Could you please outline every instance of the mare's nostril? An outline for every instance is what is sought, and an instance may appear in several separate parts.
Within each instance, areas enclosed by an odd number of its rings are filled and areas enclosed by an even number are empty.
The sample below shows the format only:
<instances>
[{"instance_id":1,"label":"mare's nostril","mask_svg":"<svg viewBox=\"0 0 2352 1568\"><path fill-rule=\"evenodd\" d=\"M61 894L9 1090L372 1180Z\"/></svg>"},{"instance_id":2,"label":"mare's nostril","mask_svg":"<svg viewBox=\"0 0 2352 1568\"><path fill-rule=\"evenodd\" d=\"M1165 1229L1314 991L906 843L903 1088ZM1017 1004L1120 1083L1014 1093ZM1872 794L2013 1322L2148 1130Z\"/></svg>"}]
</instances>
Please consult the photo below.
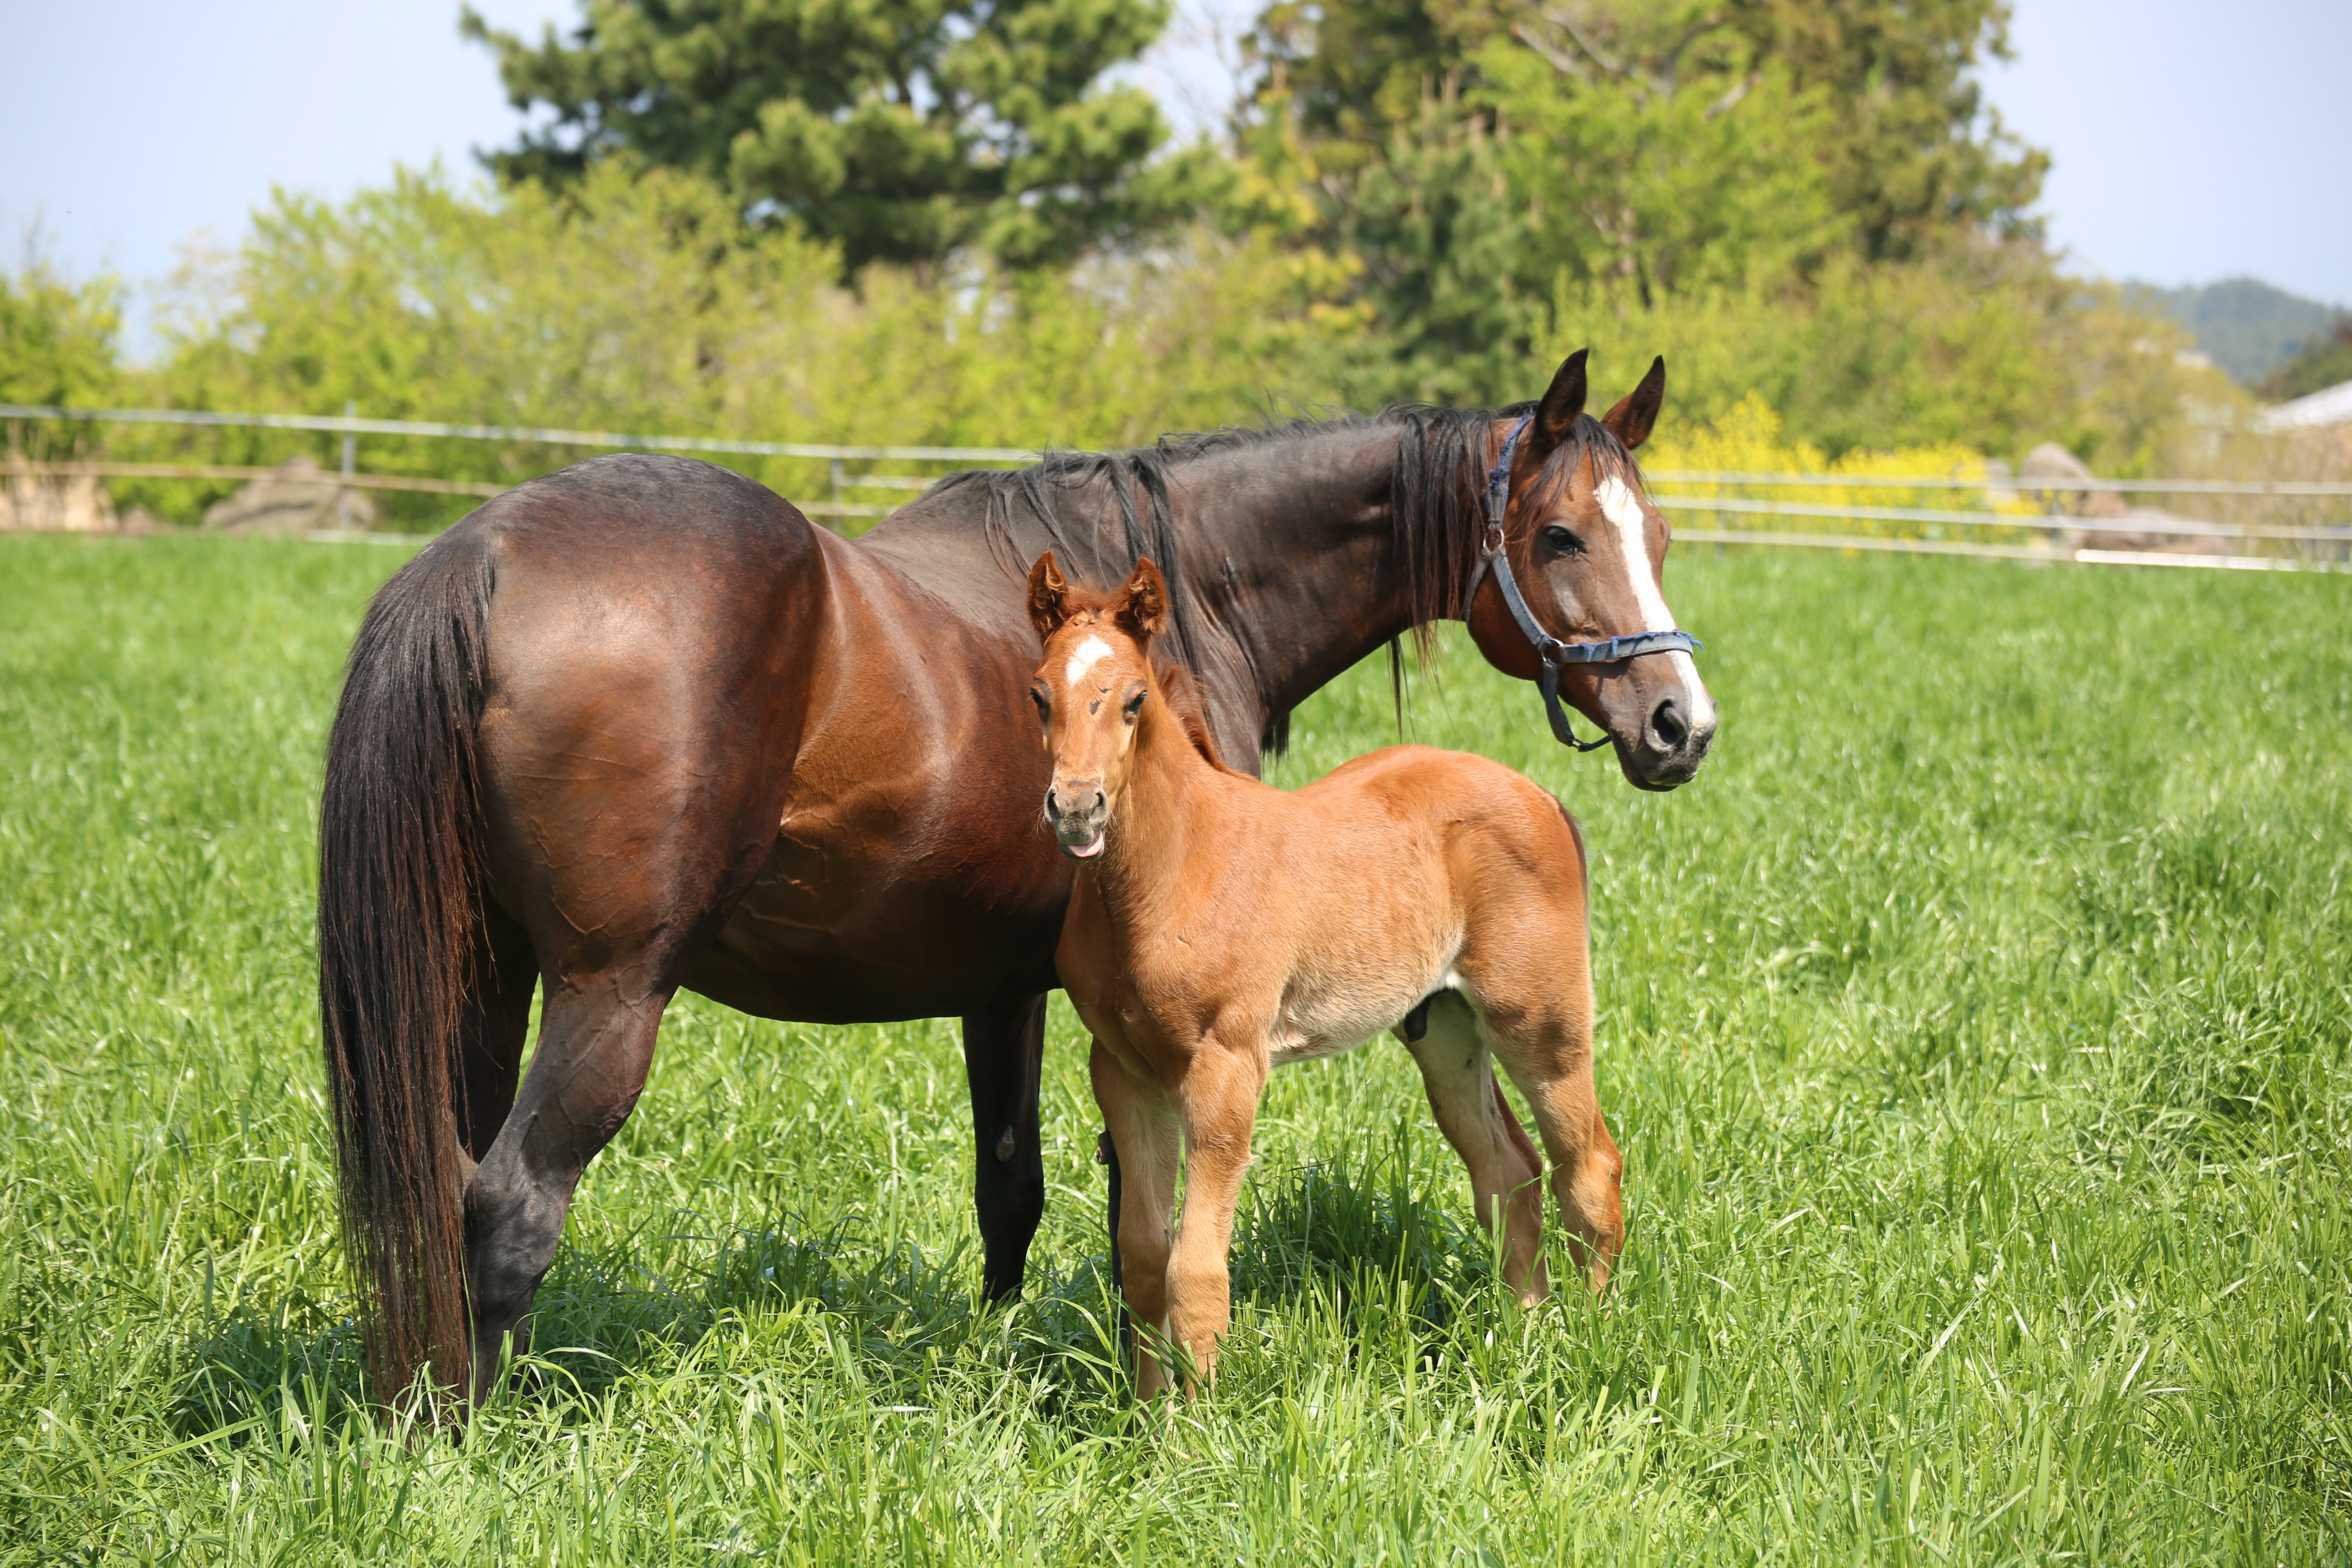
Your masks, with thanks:
<instances>
[{"instance_id":1,"label":"mare's nostril","mask_svg":"<svg viewBox=\"0 0 2352 1568\"><path fill-rule=\"evenodd\" d=\"M1651 718L1651 730L1664 749L1670 750L1679 748L1688 736L1688 728L1672 697L1661 700Z\"/></svg>"}]
</instances>

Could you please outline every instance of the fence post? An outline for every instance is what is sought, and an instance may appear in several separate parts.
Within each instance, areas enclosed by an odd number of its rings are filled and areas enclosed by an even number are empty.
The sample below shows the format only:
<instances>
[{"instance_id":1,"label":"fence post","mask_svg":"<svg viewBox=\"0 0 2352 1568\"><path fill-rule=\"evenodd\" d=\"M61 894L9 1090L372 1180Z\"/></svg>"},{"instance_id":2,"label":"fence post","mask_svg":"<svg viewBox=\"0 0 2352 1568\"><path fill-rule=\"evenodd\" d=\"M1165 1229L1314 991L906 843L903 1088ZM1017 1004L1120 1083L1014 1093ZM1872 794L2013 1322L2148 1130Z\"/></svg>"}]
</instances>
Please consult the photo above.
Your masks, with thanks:
<instances>
[{"instance_id":1,"label":"fence post","mask_svg":"<svg viewBox=\"0 0 2352 1568\"><path fill-rule=\"evenodd\" d=\"M341 530L349 531L351 524L349 500L352 492L350 482L355 472L355 433L346 429L342 436L341 456L344 484L338 491L338 525ZM344 413L346 419L356 418L356 400L347 400Z\"/></svg>"}]
</instances>

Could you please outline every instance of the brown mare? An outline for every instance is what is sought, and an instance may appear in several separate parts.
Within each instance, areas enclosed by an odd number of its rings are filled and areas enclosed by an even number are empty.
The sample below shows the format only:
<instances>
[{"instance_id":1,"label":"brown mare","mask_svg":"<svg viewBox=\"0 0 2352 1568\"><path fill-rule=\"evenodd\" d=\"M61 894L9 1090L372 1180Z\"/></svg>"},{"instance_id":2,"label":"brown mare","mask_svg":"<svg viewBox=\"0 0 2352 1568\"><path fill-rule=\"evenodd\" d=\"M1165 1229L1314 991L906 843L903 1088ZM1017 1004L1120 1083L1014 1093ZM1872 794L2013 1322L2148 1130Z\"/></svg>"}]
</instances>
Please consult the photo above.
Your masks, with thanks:
<instances>
[{"instance_id":1,"label":"brown mare","mask_svg":"<svg viewBox=\"0 0 2352 1568\"><path fill-rule=\"evenodd\" d=\"M709 464L636 455L595 458L515 488L450 528L379 592L359 632L329 747L320 824L320 985L346 1226L378 1389L393 1394L427 1366L441 1386L482 1392L551 1261L577 1182L645 1089L663 1007L681 985L759 1016L824 1023L961 1016L976 1139L975 1196L990 1298L1017 1293L1045 1196L1036 1089L1045 1010L1072 870L1047 837L999 807L1044 789L1047 772L1020 693L1037 646L1023 605L1026 567L1045 548L1097 581L1119 581L1147 551L1168 574L1166 651L1199 677L1207 726L1230 763L1253 770L1299 700L1386 642L1459 614L1485 533L1479 488L1519 413L1406 408L1376 416L1175 439L1139 452L1056 456L1028 470L950 477L856 542L817 528L766 489ZM1654 513L1612 522L1591 489L1649 428L1664 390L1662 364L1600 426L1584 416L1584 355L1564 363L1507 469L1516 517L1530 487L1553 499L1508 540L1507 555L1552 630L1604 636L1657 627L1664 529ZM1610 736L1629 781L1670 789L1696 773L1712 733L1712 707L1685 654L1570 667L1560 689ZM1466 609L1473 638L1499 668L1532 679L1543 668L1487 574ZM537 1048L521 1072L533 992L544 996Z\"/></svg>"},{"instance_id":2,"label":"brown mare","mask_svg":"<svg viewBox=\"0 0 2352 1568\"><path fill-rule=\"evenodd\" d=\"M1114 595L1076 595L1047 551L1030 577L1029 608L1045 648L1032 687L1053 769L1044 817L1066 854L1081 863L1056 954L1056 972L1093 1038L1090 1077L1123 1173L1116 1229L1128 1311L1153 1342L1181 1346L1211 1381L1231 1311L1226 1254L1259 1102L1270 1068L1345 1050L1395 1027L1415 1057L1439 1127L1468 1167L1481 1223L1502 1226L1505 1279L1530 1304L1549 1290L1539 1247L1541 1163L1492 1075L1498 1059L1527 1097L1552 1165L1552 1187L1592 1286L1602 1287L1622 1243L1622 1162L1595 1098L1584 855L1579 833L1558 802L1522 775L1484 758L1411 745L1378 751L1289 795L1227 768L1149 654L1166 624L1166 585L1148 558ZM1140 1396L1161 1388L1159 1357L1147 1349L1136 1368ZM1180 1158L1186 1176L1181 1227L1170 1238Z\"/></svg>"}]
</instances>

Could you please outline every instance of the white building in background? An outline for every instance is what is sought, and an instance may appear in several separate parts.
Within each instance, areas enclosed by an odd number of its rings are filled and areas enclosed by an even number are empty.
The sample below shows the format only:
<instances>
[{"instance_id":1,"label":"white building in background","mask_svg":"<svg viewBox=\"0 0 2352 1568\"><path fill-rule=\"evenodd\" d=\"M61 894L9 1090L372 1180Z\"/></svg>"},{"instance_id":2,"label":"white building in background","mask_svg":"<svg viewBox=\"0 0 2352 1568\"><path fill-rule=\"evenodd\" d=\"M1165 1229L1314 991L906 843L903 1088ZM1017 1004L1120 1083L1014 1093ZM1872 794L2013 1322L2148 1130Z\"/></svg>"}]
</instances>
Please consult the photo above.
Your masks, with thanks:
<instances>
[{"instance_id":1,"label":"white building in background","mask_svg":"<svg viewBox=\"0 0 2352 1568\"><path fill-rule=\"evenodd\" d=\"M2305 428L2319 428L2352 423L2352 382L2347 382L2265 410L2257 416L2256 427L2267 432Z\"/></svg>"}]
</instances>

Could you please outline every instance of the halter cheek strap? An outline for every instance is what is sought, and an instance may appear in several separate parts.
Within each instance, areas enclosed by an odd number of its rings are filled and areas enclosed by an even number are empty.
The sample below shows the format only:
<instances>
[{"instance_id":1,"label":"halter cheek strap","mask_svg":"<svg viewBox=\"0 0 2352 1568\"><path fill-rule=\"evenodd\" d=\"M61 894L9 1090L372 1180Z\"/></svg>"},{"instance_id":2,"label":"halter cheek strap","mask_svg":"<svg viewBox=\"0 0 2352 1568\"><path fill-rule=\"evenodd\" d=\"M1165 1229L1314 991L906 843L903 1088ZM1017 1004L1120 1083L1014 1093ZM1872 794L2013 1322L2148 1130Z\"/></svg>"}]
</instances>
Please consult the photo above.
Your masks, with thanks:
<instances>
[{"instance_id":1,"label":"halter cheek strap","mask_svg":"<svg viewBox=\"0 0 2352 1568\"><path fill-rule=\"evenodd\" d=\"M1612 662L1655 652L1702 649L1704 645L1682 630L1647 631L1596 641L1565 644L1543 629L1531 612L1517 583L1505 546L1503 521L1507 506L1510 467L1515 452L1533 416L1522 416L1504 440L1499 458L1488 473L1484 495L1487 528L1464 597L1462 617L1466 623L1478 589L1491 572L1517 627L1538 652L1543 667L1538 680L1552 731L1559 743L1588 752L1610 743L1607 735L1588 742L1576 737L1558 694L1560 673L1566 665Z\"/></svg>"}]
</instances>

